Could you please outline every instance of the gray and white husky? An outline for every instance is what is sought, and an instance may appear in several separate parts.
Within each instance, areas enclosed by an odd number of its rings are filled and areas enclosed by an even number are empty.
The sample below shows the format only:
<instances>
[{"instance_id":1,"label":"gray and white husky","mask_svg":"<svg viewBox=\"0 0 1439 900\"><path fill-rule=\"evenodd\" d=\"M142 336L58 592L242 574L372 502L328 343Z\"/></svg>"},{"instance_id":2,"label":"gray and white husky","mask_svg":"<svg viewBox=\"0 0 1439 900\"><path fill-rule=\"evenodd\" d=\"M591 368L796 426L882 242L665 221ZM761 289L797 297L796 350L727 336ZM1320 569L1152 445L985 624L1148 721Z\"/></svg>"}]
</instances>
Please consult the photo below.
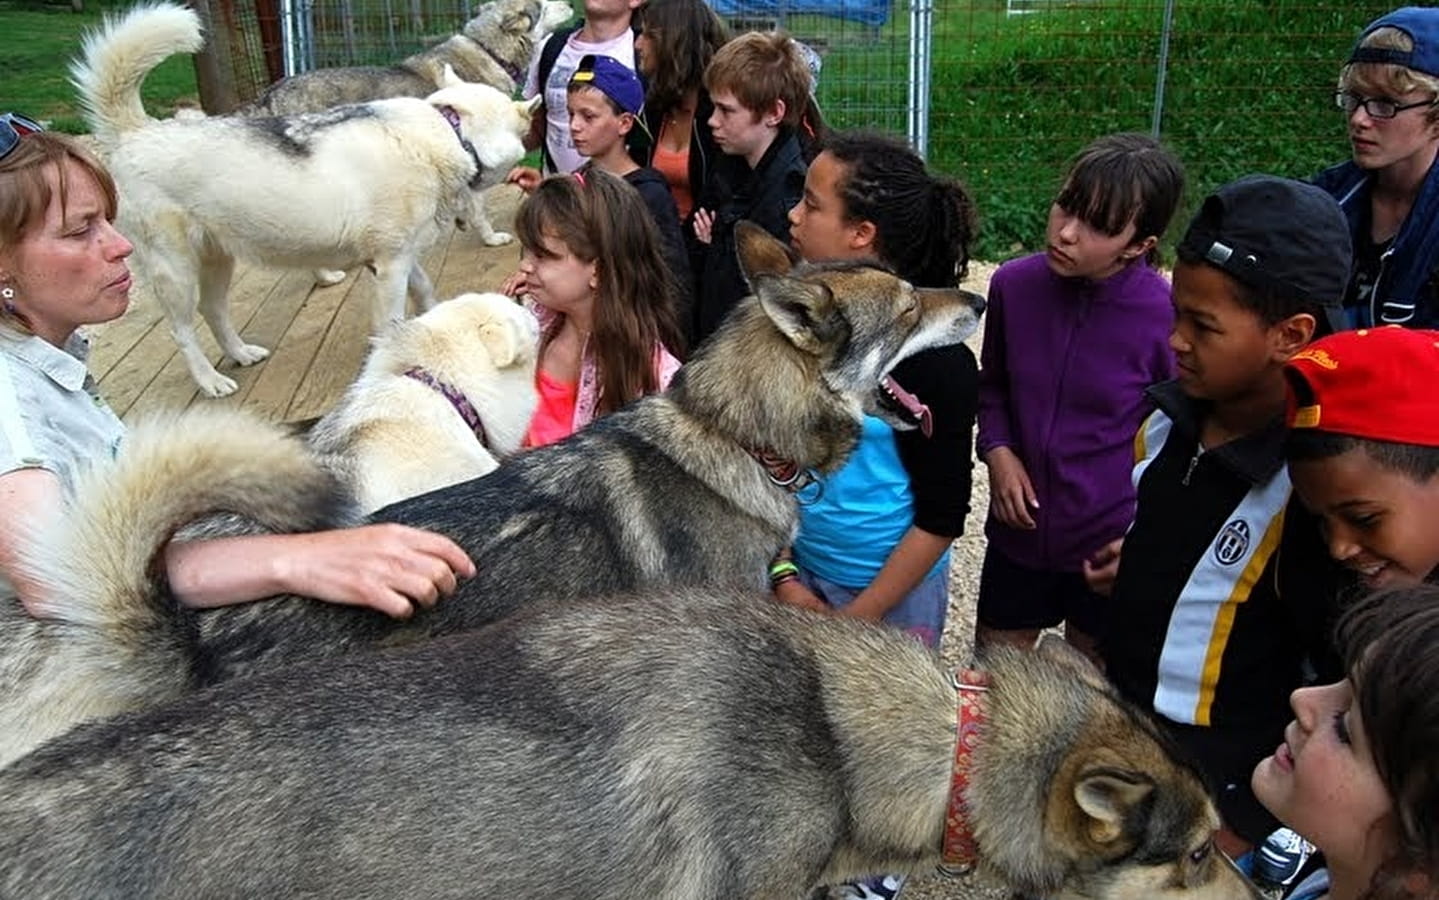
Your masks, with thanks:
<instances>
[{"instance_id":1,"label":"gray and white husky","mask_svg":"<svg viewBox=\"0 0 1439 900\"><path fill-rule=\"evenodd\" d=\"M461 32L392 66L364 66L317 69L284 78L269 87L253 104L240 110L243 114L272 116L321 111L330 107L396 97L425 97L444 86L443 73L447 65L464 81L491 85L510 97L523 85L524 74L536 47L574 14L566 0L489 0L463 27Z\"/></svg>"},{"instance_id":2,"label":"gray and white husky","mask_svg":"<svg viewBox=\"0 0 1439 900\"><path fill-rule=\"evenodd\" d=\"M1257 900L1258 896L1213 845L1219 817L1196 770L1179 761L1151 721L1125 704L1084 658L1056 638L1032 654L1004 647L983 660L989 679L979 716L964 715L964 753L956 754L960 693L932 654L909 637L876 625L782 607L766 596L682 587L653 594L530 607L496 626L399 650L280 668L203 691L168 707L79 728L0 772L0 894L8 897L235 897L392 898L501 896L515 900L730 900L803 900L811 887L879 872L925 872L938 862L951 805L976 844L973 861L1026 896L1100 900Z\"/></svg>"},{"instance_id":3,"label":"gray and white husky","mask_svg":"<svg viewBox=\"0 0 1439 900\"><path fill-rule=\"evenodd\" d=\"M138 87L152 67L174 53L197 51L203 41L195 12L166 2L136 8L85 38L83 56L71 66L85 112L120 192L120 229L135 243L135 267L166 313L172 333L198 386L213 397L233 393L237 383L217 371L199 345L193 320L198 309L228 357L244 366L266 358L267 349L243 342L231 323L226 295L237 257L270 265L337 270L365 264L376 273L375 330L405 315L407 293L422 311L434 305L432 285L417 261L455 220L472 221L479 191L499 182L522 154L534 102L516 102L492 86L466 83L448 72L442 88L424 99L396 98L295 116L151 119L143 108Z\"/></svg>"}]
</instances>

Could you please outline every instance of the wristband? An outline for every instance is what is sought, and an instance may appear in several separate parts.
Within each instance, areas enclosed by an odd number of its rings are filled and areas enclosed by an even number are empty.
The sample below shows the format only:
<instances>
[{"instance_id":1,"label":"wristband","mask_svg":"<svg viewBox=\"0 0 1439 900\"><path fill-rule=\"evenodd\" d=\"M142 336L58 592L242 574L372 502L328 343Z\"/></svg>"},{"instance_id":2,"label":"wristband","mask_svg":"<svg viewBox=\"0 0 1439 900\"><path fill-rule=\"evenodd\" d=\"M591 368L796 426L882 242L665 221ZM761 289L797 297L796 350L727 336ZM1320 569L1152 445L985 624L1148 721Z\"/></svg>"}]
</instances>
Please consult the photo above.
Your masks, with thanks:
<instances>
[{"instance_id":1,"label":"wristband","mask_svg":"<svg viewBox=\"0 0 1439 900\"><path fill-rule=\"evenodd\" d=\"M793 576L797 576L799 571L798 567L791 559L782 559L776 561L770 565L768 572L772 582L786 575Z\"/></svg>"}]
</instances>

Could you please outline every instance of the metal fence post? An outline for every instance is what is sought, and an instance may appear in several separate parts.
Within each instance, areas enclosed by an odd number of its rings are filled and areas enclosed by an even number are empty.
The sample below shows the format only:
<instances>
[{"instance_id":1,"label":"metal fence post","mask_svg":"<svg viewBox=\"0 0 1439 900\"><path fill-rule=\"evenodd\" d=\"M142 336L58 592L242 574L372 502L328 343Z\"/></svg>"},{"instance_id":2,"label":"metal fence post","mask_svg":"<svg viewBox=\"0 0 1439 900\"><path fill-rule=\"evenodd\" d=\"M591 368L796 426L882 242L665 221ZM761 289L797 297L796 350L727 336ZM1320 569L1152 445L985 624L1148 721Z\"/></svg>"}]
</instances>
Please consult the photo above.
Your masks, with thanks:
<instances>
[{"instance_id":1,"label":"metal fence post","mask_svg":"<svg viewBox=\"0 0 1439 900\"><path fill-rule=\"evenodd\" d=\"M932 30L934 6L933 0L911 0L910 11L909 62L907 105L908 109L907 136L916 152L922 157L927 157L930 108L931 102Z\"/></svg>"},{"instance_id":2,"label":"metal fence post","mask_svg":"<svg viewBox=\"0 0 1439 900\"><path fill-rule=\"evenodd\" d=\"M1151 122L1151 135L1156 141L1161 135L1164 106L1164 97L1168 66L1170 42L1172 29L1174 0L1166 0L1164 8L1160 47L1157 65L1154 97Z\"/></svg>"}]
</instances>

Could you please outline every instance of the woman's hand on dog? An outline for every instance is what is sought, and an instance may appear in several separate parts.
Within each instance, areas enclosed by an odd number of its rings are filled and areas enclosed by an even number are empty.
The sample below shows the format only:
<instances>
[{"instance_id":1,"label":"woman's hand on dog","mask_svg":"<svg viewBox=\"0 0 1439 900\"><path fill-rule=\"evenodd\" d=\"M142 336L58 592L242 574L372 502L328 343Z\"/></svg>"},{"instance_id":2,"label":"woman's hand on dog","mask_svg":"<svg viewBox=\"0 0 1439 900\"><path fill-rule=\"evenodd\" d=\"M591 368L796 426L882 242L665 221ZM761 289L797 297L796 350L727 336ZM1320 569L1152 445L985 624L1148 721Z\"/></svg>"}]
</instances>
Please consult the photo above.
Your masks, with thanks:
<instances>
[{"instance_id":1,"label":"woman's hand on dog","mask_svg":"<svg viewBox=\"0 0 1439 900\"><path fill-rule=\"evenodd\" d=\"M283 594L295 594L341 605L368 607L396 618L408 618L416 606L429 607L454 592L460 579L474 575L475 566L462 549L451 540L436 533L388 522L354 528L299 534L267 535L172 543L166 550L165 563L172 590L185 606L200 608L227 605Z\"/></svg>"},{"instance_id":2,"label":"woman's hand on dog","mask_svg":"<svg viewBox=\"0 0 1439 900\"><path fill-rule=\"evenodd\" d=\"M460 547L447 538L436 533L397 524L387 523L356 528L299 535L309 546L280 558L290 569L285 580L292 584L288 591L342 605L366 606L396 618L408 618L416 605L427 608L454 592L460 578L473 576L476 567Z\"/></svg>"},{"instance_id":3,"label":"woman's hand on dog","mask_svg":"<svg viewBox=\"0 0 1439 900\"><path fill-rule=\"evenodd\" d=\"M1030 510L1040 507L1033 487L1024 465L1013 451L1007 446L999 446L989 451L984 457L989 471L991 513L1002 523L1014 528L1032 530L1037 527Z\"/></svg>"}]
</instances>

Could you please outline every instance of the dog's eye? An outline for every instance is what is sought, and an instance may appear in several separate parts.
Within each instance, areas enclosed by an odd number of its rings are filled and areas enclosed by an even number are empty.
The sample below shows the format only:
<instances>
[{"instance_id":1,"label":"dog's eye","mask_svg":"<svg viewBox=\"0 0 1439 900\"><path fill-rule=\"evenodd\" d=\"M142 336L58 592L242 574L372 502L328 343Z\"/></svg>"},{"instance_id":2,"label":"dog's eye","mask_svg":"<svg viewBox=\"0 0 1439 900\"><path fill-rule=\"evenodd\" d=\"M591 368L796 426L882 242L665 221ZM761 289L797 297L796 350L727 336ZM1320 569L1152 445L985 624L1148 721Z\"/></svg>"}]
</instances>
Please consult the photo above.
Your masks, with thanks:
<instances>
[{"instance_id":1,"label":"dog's eye","mask_svg":"<svg viewBox=\"0 0 1439 900\"><path fill-rule=\"evenodd\" d=\"M1196 866L1201 864L1207 860L1213 851L1213 841L1209 841L1189 853L1189 861Z\"/></svg>"}]
</instances>

